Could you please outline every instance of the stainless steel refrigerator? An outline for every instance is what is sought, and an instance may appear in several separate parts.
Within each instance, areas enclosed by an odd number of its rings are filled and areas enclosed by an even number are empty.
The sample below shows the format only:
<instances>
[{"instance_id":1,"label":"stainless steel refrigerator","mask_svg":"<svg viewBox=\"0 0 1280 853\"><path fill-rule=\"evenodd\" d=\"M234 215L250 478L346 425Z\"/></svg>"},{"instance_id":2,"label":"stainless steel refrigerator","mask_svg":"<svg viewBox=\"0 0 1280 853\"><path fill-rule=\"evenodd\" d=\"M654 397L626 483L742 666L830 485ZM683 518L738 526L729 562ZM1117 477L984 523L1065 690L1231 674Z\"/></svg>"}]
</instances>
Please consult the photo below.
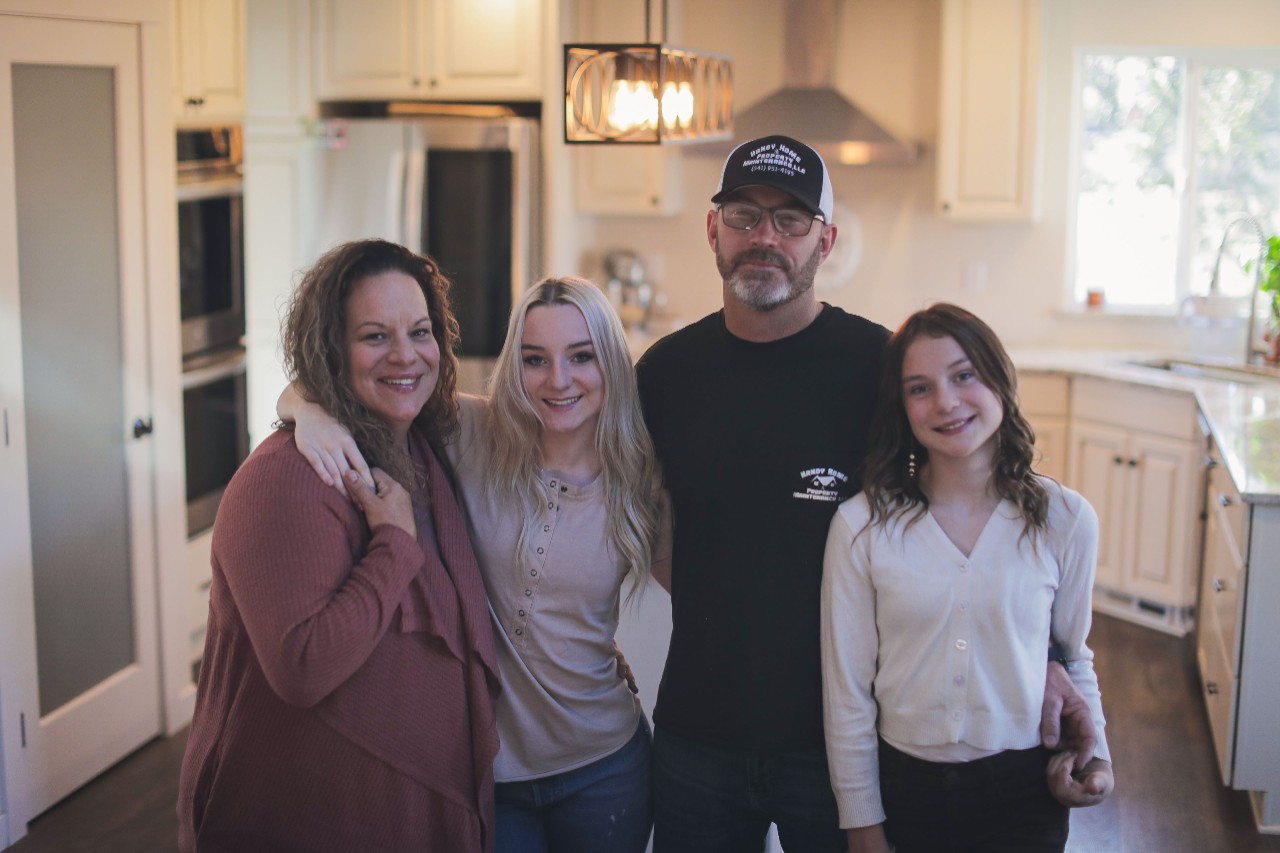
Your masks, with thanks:
<instances>
[{"instance_id":1,"label":"stainless steel refrigerator","mask_svg":"<svg viewBox=\"0 0 1280 853\"><path fill-rule=\"evenodd\" d=\"M317 152L320 177L307 231L315 237L307 255L314 258L340 242L372 236L391 240L433 256L453 282L453 304L461 329L461 352L469 362L460 374L460 386L477 385L477 374L499 353L513 299L541 273L539 219L540 192L537 119L519 118L431 117L326 119L321 126L322 149Z\"/></svg>"}]
</instances>

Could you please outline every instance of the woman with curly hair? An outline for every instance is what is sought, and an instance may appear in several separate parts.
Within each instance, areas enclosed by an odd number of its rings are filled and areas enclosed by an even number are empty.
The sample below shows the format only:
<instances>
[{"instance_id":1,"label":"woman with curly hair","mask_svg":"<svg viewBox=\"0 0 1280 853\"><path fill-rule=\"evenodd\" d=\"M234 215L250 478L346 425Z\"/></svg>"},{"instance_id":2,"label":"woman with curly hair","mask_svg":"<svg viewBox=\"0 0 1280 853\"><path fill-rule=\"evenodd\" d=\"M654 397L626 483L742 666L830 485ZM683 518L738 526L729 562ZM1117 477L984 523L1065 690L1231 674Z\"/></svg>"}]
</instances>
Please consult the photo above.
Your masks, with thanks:
<instances>
[{"instance_id":1,"label":"woman with curly hair","mask_svg":"<svg viewBox=\"0 0 1280 853\"><path fill-rule=\"evenodd\" d=\"M650 439L641 415L630 358L621 324L601 290L582 278L548 278L531 287L512 311L504 345L489 382L489 398L460 397L460 434L444 447L463 501L489 599L503 687L497 710L501 749L495 762L498 851L644 851L650 830L649 732L637 699L618 676L614 642L622 588L629 577L634 595L654 574L665 580L669 555L669 524ZM280 399L281 417L298 416L299 441L323 477L336 485L347 468L363 464L346 436L333 428L323 412L287 389Z\"/></svg>"},{"instance_id":2,"label":"woman with curly hair","mask_svg":"<svg viewBox=\"0 0 1280 853\"><path fill-rule=\"evenodd\" d=\"M825 556L822 601L822 640L826 737L832 780L851 851L940 851L1062 851L1066 845L1069 805L1094 805L1109 793L1113 784L1097 680L1087 645L1099 526L1094 511L1079 494L1033 472L1034 433L1018 409L1014 367L992 330L976 316L954 305L937 304L910 316L889 340L882 389L863 475L864 492L842 504L832 522ZM1068 674L1088 702L1098 733L1095 755L1051 754L1040 746L1040 715L1050 642L1065 652Z\"/></svg>"},{"instance_id":3,"label":"woman with curly hair","mask_svg":"<svg viewBox=\"0 0 1280 853\"><path fill-rule=\"evenodd\" d=\"M221 502L212 537L213 576L207 638L179 792L180 842L183 851L301 850L324 851L492 850L494 841L493 759L499 748L493 704L499 689L496 656L484 590L463 517L436 449L458 430L455 389L457 327L447 301L448 282L434 262L389 242L369 240L339 245L311 267L295 290L283 328L286 366L301 392L325 405L354 436L373 467L369 486L352 475L346 499L316 479L289 429L279 429L255 450L232 479Z\"/></svg>"}]
</instances>

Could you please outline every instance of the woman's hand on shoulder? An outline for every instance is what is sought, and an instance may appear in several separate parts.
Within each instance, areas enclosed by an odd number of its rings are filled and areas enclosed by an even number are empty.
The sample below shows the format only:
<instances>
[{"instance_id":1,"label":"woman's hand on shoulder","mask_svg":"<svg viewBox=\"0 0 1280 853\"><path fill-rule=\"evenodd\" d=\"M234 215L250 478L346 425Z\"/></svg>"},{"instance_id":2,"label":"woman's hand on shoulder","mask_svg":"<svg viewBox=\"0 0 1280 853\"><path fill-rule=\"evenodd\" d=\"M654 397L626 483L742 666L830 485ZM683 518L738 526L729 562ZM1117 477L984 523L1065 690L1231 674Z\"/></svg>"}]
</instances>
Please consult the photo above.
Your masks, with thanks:
<instances>
[{"instance_id":1,"label":"woman's hand on shoulder","mask_svg":"<svg viewBox=\"0 0 1280 853\"><path fill-rule=\"evenodd\" d=\"M1079 771L1074 771L1075 753L1069 750L1055 754L1050 760L1047 769L1047 778L1050 791L1058 802L1069 808L1087 807L1099 804L1110 794L1114 787L1114 778L1111 762L1094 757Z\"/></svg>"},{"instance_id":2,"label":"woman's hand on shoulder","mask_svg":"<svg viewBox=\"0 0 1280 853\"><path fill-rule=\"evenodd\" d=\"M378 467L371 471L374 484L373 488L364 482L356 471L348 470L345 475L347 491L355 503L364 514L370 531L381 524L389 524L405 531L411 536L417 537L411 496L401 485Z\"/></svg>"},{"instance_id":3,"label":"woman's hand on shoulder","mask_svg":"<svg viewBox=\"0 0 1280 853\"><path fill-rule=\"evenodd\" d=\"M303 398L291 383L282 393L277 402L277 413L282 420L294 423L294 439L299 451L326 485L333 486L343 493L348 494L345 484L347 472L355 471L370 490L376 487L369 468L349 431L320 406Z\"/></svg>"}]
</instances>

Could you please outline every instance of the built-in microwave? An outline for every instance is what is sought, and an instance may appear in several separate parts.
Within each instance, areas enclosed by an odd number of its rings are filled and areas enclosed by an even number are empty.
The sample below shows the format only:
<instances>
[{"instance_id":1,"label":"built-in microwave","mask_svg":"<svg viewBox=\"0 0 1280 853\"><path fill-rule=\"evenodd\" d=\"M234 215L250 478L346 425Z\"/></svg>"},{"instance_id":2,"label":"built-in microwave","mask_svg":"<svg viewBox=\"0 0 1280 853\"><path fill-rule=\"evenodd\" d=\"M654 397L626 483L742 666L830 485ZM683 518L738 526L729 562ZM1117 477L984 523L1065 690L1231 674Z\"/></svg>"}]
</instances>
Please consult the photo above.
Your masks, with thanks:
<instances>
[{"instance_id":1,"label":"built-in microwave","mask_svg":"<svg viewBox=\"0 0 1280 853\"><path fill-rule=\"evenodd\" d=\"M237 126L178 131L177 153L178 157L177 195L179 236L179 279L183 359L238 344L245 333L243 231L243 187L240 130Z\"/></svg>"},{"instance_id":2,"label":"built-in microwave","mask_svg":"<svg viewBox=\"0 0 1280 853\"><path fill-rule=\"evenodd\" d=\"M247 420L245 353L239 346L191 359L184 366L183 381L188 536L195 536L212 526L224 490L250 450Z\"/></svg>"}]
</instances>

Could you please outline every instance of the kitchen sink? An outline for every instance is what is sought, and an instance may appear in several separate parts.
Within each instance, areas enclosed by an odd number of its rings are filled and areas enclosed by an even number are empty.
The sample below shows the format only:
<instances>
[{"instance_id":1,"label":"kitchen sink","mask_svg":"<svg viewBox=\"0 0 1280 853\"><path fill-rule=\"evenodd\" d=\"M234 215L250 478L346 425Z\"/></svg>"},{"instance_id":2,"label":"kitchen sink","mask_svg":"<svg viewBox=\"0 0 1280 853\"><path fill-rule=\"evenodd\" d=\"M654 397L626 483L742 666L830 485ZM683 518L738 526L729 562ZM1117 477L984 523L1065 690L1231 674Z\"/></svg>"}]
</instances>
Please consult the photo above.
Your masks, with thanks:
<instances>
[{"instance_id":1,"label":"kitchen sink","mask_svg":"<svg viewBox=\"0 0 1280 853\"><path fill-rule=\"evenodd\" d=\"M1191 378L1234 382L1247 384L1280 380L1280 368L1269 366L1200 360L1192 358L1159 358L1128 362L1132 365L1147 368L1161 370Z\"/></svg>"}]
</instances>

